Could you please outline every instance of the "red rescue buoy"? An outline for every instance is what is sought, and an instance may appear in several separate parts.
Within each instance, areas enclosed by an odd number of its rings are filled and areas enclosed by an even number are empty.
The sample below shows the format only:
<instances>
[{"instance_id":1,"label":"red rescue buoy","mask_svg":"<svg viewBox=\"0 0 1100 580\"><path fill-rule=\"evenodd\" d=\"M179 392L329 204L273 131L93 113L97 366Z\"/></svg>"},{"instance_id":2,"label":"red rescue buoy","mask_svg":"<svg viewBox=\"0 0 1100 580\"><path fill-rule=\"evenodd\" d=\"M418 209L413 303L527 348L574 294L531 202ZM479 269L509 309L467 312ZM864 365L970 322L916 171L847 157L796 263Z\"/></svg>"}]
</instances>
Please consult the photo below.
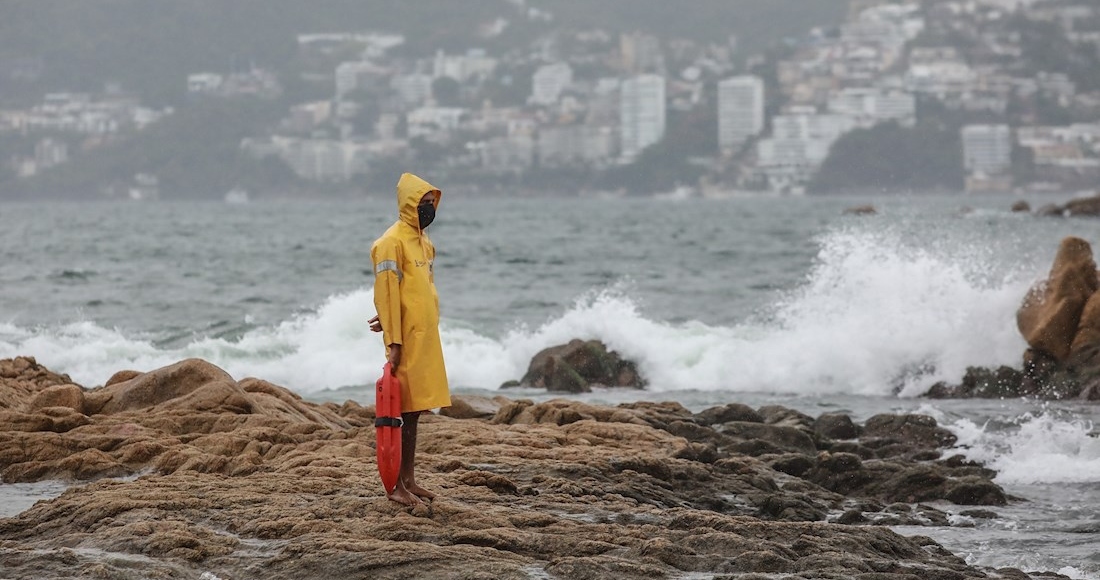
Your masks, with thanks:
<instances>
[{"instance_id":1,"label":"red rescue buoy","mask_svg":"<svg viewBox=\"0 0 1100 580\"><path fill-rule=\"evenodd\" d=\"M402 425L401 406L401 393L400 382L392 370L391 364L387 362L383 369L383 375L376 383L376 407L375 411L376 443L376 455L378 470L387 494L392 493L396 486L401 465L401 429Z\"/></svg>"}]
</instances>

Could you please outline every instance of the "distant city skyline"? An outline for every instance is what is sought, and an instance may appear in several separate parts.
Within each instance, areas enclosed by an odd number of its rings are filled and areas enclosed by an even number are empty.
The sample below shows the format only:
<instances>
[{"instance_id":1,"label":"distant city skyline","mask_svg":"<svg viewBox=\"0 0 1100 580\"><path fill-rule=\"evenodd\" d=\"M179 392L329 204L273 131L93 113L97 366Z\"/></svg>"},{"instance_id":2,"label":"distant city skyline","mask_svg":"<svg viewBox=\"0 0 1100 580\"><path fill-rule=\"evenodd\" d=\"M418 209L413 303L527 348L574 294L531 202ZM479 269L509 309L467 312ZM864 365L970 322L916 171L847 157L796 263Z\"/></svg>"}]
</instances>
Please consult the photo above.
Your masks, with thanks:
<instances>
[{"instance_id":1,"label":"distant city skyline","mask_svg":"<svg viewBox=\"0 0 1100 580\"><path fill-rule=\"evenodd\" d=\"M1012 27L1034 26L1100 52L1100 31L1086 28L1100 19L1100 9L1085 2L974 0L923 5L914 1L853 0L846 20L834 29L817 28L776 55L736 55L737 39L709 42L662 38L640 31L618 33L562 28L529 40L527 48L447 50L440 48L422 56L408 56L409 38L396 31L297 33L294 70L278 72L254 65L236 71L196 70L178 80L189 101L176 108L152 109L117 86L101 93L49 93L32 107L0 109L0 137L15 144L0 149L0 184L6 171L20 182L63 172L81 157L139 135L205 103L227 102L246 107L274 103L286 108L278 122L256 125L233 145L258 170L272 174L274 160L302 182L337 187L362 181L391 163L412 163L477 183L507 177L522 184L529 175L575 175L597 188L601 172L631 168L648 148L662 147L652 179L634 181L640 187L707 184L709 191L754 189L803 194L835 152L835 143L856 133L890 125L908 131L954 114L955 134L938 137L960 148L952 164L966 174L965 188L982 191L1032 187L1074 187L1100 175L1100 89L1065 72L1044 69L1025 76L1002 63L1027 60L1028 51L1042 50ZM113 191L145 175L159 176L156 166L133 167L132 173L98 184ZM1012 163L1011 151L1018 147L1031 151L1026 168ZM499 19L483 34L504 35L510 23ZM970 44L947 45L948 30ZM689 118L698 123L687 133L680 124ZM995 140L984 132L987 126L998 126ZM950 174L947 165L926 171ZM1032 129L1022 140L1016 129Z\"/></svg>"}]
</instances>

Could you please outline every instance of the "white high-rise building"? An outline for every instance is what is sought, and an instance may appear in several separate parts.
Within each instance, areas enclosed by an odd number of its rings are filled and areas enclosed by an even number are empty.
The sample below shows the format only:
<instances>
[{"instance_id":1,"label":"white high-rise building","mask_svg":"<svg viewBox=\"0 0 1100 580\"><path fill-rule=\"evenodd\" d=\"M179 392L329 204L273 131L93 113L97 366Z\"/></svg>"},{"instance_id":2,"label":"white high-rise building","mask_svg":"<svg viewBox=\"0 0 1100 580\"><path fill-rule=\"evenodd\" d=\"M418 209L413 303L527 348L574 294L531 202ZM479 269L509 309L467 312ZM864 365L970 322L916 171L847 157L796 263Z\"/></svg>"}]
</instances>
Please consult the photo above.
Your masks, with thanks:
<instances>
[{"instance_id":1,"label":"white high-rise building","mask_svg":"<svg viewBox=\"0 0 1100 580\"><path fill-rule=\"evenodd\" d=\"M757 76L738 76L721 81L718 85L718 106L719 146L724 151L737 149L746 141L760 133L764 126L764 81Z\"/></svg>"},{"instance_id":2,"label":"white high-rise building","mask_svg":"<svg viewBox=\"0 0 1100 580\"><path fill-rule=\"evenodd\" d=\"M962 140L964 159L964 166L968 174L994 175L1004 173L1011 167L1012 133L1008 125L1001 124L997 125L967 125L962 130Z\"/></svg>"},{"instance_id":3,"label":"white high-rise building","mask_svg":"<svg viewBox=\"0 0 1100 580\"><path fill-rule=\"evenodd\" d=\"M855 118L846 115L828 114L817 114L813 107L805 108L794 108L783 115L777 115L772 120L772 137L757 142L758 168L767 176L770 189L796 191L802 189L825 160L833 143L843 135L856 127Z\"/></svg>"},{"instance_id":4,"label":"white high-rise building","mask_svg":"<svg viewBox=\"0 0 1100 580\"><path fill-rule=\"evenodd\" d=\"M300 178L315 181L340 183L350 181L355 176L365 174L368 168L366 146L358 143L325 139L308 139L304 140L275 137L272 144L279 155Z\"/></svg>"},{"instance_id":5,"label":"white high-rise building","mask_svg":"<svg viewBox=\"0 0 1100 580\"><path fill-rule=\"evenodd\" d=\"M567 63L561 62L540 67L533 75L531 102L538 105L550 105L556 103L564 89L573 83L573 70Z\"/></svg>"},{"instance_id":6,"label":"white high-rise building","mask_svg":"<svg viewBox=\"0 0 1100 580\"><path fill-rule=\"evenodd\" d=\"M378 67L372 63L364 61L352 61L339 64L335 70L336 97L338 101L346 95L363 86L363 81L369 74L378 70Z\"/></svg>"},{"instance_id":7,"label":"white high-rise building","mask_svg":"<svg viewBox=\"0 0 1100 580\"><path fill-rule=\"evenodd\" d=\"M432 89L433 79L431 75L420 73L402 75L394 76L391 82L391 86L398 94L403 104L412 107L418 107L426 104L432 98Z\"/></svg>"},{"instance_id":8,"label":"white high-rise building","mask_svg":"<svg viewBox=\"0 0 1100 580\"><path fill-rule=\"evenodd\" d=\"M620 98L621 150L624 160L631 161L646 148L660 141L664 136L666 125L665 78L651 73L630 78L622 83Z\"/></svg>"},{"instance_id":9,"label":"white high-rise building","mask_svg":"<svg viewBox=\"0 0 1100 580\"><path fill-rule=\"evenodd\" d=\"M858 126L867 129L881 122L894 121L905 127L913 127L916 119L916 100L912 94L904 91L891 91L874 88L847 88L831 94L828 103L828 110L832 113L851 116L856 119Z\"/></svg>"},{"instance_id":10,"label":"white high-rise building","mask_svg":"<svg viewBox=\"0 0 1100 580\"><path fill-rule=\"evenodd\" d=\"M544 127L539 132L537 143L540 163L542 167L557 167L573 165L604 165L613 157L615 146L615 135L611 127L584 124L556 127Z\"/></svg>"},{"instance_id":11,"label":"white high-rise building","mask_svg":"<svg viewBox=\"0 0 1100 580\"><path fill-rule=\"evenodd\" d=\"M497 59L487 56L483 49L471 49L464 55L447 55L442 51L438 51L433 62L433 76L437 78L446 76L463 83L474 77L484 78L490 76L497 66Z\"/></svg>"}]
</instances>

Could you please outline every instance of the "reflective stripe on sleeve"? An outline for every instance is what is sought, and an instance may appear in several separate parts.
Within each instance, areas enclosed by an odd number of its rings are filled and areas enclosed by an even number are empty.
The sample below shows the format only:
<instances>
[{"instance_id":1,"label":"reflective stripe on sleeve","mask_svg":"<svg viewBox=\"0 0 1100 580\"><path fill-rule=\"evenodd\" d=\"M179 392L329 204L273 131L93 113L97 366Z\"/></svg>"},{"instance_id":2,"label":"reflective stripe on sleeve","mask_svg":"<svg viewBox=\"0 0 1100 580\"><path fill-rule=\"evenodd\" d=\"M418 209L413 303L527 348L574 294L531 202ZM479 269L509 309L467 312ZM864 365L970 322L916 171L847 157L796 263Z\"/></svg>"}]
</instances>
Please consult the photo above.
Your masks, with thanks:
<instances>
[{"instance_id":1,"label":"reflective stripe on sleeve","mask_svg":"<svg viewBox=\"0 0 1100 580\"><path fill-rule=\"evenodd\" d=\"M398 267L397 262L393 260L386 260L380 262L376 265L375 272L378 275L385 271L393 271L397 276L399 280L403 280L403 274Z\"/></svg>"}]
</instances>

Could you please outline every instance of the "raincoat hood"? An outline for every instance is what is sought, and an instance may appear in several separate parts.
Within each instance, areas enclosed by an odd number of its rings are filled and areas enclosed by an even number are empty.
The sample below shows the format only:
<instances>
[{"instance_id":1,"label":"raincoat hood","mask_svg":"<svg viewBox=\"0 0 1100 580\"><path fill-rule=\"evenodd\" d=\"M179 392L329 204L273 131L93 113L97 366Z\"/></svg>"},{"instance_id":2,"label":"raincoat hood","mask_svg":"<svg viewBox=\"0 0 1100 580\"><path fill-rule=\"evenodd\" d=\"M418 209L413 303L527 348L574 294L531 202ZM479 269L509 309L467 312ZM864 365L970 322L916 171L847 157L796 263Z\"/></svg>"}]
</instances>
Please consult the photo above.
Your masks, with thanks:
<instances>
[{"instance_id":1,"label":"raincoat hood","mask_svg":"<svg viewBox=\"0 0 1100 580\"><path fill-rule=\"evenodd\" d=\"M425 194L432 191L436 192L434 206L438 208L441 197L441 191L437 188L421 178L411 173L403 173L397 184L396 191L400 220L418 231L420 230L417 207Z\"/></svg>"}]
</instances>

